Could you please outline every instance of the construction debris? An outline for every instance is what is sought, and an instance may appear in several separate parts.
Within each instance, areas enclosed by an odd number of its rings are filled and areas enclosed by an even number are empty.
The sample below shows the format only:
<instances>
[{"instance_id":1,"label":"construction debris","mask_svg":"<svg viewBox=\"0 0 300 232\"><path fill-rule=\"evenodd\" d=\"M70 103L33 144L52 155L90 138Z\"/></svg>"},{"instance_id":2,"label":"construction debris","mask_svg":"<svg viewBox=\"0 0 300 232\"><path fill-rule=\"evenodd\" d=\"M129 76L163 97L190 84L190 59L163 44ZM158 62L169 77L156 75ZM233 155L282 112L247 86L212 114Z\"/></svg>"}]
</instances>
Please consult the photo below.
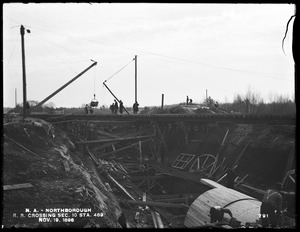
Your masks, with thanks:
<instances>
[{"instance_id":1,"label":"construction debris","mask_svg":"<svg viewBox=\"0 0 300 232\"><path fill-rule=\"evenodd\" d=\"M293 139L288 127L276 128L266 126L216 123L199 124L197 120L186 123L180 118L171 122L148 120L126 123L116 120L71 120L71 117L56 118L53 124L42 120L8 123L4 124L4 173L3 177L4 201L3 221L6 227L14 226L34 228L40 226L46 227L113 228L175 228L198 227L234 228L247 227L258 228L260 224L257 215L261 196L264 192L263 184L279 179L285 184L285 193L283 193L289 204L284 215L285 226L294 227L292 204L294 198L295 170L293 155ZM228 197L236 202L228 208L237 206L236 219L228 220L222 224L204 223L209 221L208 206L224 203ZM53 210L60 208L89 209L92 216L58 217L57 211L54 218L42 217L30 218L25 209L32 211ZM221 186L227 179L226 170L233 167L237 169L238 176L234 185L235 190ZM288 160L284 173L278 171L283 160ZM237 213L240 210L251 211L250 214ZM204 222L202 225L195 223L196 220ZM265 153L259 153L261 148ZM279 168L273 170L274 165ZM203 180L209 176L210 180Z\"/></svg>"}]
</instances>

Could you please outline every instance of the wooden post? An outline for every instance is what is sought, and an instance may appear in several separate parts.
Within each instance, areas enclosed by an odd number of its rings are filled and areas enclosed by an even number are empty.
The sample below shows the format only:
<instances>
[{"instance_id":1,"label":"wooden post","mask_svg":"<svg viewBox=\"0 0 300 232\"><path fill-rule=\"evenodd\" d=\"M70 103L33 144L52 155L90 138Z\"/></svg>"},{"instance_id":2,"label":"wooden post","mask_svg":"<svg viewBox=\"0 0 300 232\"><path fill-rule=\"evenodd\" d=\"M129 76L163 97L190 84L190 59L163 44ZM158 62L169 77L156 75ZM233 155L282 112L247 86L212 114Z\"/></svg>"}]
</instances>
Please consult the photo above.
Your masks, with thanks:
<instances>
[{"instance_id":1,"label":"wooden post","mask_svg":"<svg viewBox=\"0 0 300 232\"><path fill-rule=\"evenodd\" d=\"M140 140L138 144L139 144L139 152L140 160L140 164L144 163L143 162L142 148L142 144Z\"/></svg>"},{"instance_id":2,"label":"wooden post","mask_svg":"<svg viewBox=\"0 0 300 232\"><path fill-rule=\"evenodd\" d=\"M161 107L163 110L164 106L164 94L162 94L162 100Z\"/></svg>"},{"instance_id":3,"label":"wooden post","mask_svg":"<svg viewBox=\"0 0 300 232\"><path fill-rule=\"evenodd\" d=\"M136 54L134 60L135 58L135 102L137 102L137 56Z\"/></svg>"}]
</instances>

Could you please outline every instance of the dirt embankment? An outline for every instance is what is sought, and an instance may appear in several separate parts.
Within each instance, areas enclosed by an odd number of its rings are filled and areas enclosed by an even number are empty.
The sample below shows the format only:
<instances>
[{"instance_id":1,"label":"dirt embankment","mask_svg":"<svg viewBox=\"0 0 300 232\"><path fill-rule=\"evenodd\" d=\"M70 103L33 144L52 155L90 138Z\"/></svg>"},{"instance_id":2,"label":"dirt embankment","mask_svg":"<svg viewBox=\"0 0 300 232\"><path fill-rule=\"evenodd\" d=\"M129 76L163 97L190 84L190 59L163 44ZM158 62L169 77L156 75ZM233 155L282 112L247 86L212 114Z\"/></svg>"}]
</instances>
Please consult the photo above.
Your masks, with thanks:
<instances>
[{"instance_id":1,"label":"dirt embankment","mask_svg":"<svg viewBox=\"0 0 300 232\"><path fill-rule=\"evenodd\" d=\"M3 213L2 224L6 227L27 227L31 228L38 227L64 227L68 226L75 227L105 227L116 228L121 226L117 223L121 212L117 199L107 189L93 166L92 160L78 151L68 137L64 133L54 130L51 125L41 120L33 122L21 122L8 124L4 126L3 160L3 184L6 188L3 192ZM50 216L50 221L40 221L40 218L49 218L49 217L42 214L61 208L68 209L74 209L78 212L76 216L59 214L59 210ZM89 215L85 214L81 210L89 211ZM19 186L19 184L25 184L25 186Z\"/></svg>"}]
</instances>

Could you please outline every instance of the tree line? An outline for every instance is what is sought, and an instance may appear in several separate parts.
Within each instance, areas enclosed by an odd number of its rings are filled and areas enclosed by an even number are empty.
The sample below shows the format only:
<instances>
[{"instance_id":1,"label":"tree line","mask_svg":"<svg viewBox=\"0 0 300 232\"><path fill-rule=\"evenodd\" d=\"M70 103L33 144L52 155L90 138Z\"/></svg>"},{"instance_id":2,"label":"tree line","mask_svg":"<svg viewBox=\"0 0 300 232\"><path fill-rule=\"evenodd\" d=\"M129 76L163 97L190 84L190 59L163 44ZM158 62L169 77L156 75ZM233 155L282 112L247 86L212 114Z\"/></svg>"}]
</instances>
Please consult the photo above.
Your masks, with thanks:
<instances>
[{"instance_id":1,"label":"tree line","mask_svg":"<svg viewBox=\"0 0 300 232\"><path fill-rule=\"evenodd\" d=\"M234 112L244 114L258 114L273 115L271 114L281 115L296 114L296 108L295 99L291 100L288 96L281 95L277 95L273 96L269 103L265 103L263 99L259 95L259 94L248 91L244 96L240 94L236 94L232 103L225 103L219 104L219 107L222 108L228 112Z\"/></svg>"}]
</instances>

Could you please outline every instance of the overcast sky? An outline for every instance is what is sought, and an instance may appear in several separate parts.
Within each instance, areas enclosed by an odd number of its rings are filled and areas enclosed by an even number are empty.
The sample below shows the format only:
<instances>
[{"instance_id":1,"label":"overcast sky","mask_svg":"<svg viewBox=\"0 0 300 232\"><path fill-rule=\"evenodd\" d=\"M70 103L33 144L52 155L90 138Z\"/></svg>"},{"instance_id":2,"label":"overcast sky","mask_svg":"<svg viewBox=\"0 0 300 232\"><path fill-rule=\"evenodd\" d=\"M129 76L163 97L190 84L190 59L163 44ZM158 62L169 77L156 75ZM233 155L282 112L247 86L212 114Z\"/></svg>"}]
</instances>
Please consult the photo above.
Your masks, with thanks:
<instances>
[{"instance_id":1,"label":"overcast sky","mask_svg":"<svg viewBox=\"0 0 300 232\"><path fill-rule=\"evenodd\" d=\"M249 89L268 102L277 94L294 98L294 63L292 55L292 20L284 45L285 54L281 47L288 20L295 12L295 6L291 4L202 4L100 3L47 3L33 4L9 3L3 5L3 47L4 107L15 107L15 92L17 88L17 103L23 103L21 44L20 25L31 31L24 36L25 42L27 88L27 99L41 101L92 64L91 58L99 63L47 102L53 102L56 107L79 107L91 101L95 92L100 105L110 105L114 98L102 84L106 80L106 84L117 97L123 101L125 106L132 106L135 99L135 63L132 58L137 54L137 99L141 106L160 106L162 94L164 94L164 104L174 104L184 102L187 95L196 103L203 102L207 90L209 96L220 102L231 102L236 94L244 95ZM116 74L124 65L126 67Z\"/></svg>"}]
</instances>

